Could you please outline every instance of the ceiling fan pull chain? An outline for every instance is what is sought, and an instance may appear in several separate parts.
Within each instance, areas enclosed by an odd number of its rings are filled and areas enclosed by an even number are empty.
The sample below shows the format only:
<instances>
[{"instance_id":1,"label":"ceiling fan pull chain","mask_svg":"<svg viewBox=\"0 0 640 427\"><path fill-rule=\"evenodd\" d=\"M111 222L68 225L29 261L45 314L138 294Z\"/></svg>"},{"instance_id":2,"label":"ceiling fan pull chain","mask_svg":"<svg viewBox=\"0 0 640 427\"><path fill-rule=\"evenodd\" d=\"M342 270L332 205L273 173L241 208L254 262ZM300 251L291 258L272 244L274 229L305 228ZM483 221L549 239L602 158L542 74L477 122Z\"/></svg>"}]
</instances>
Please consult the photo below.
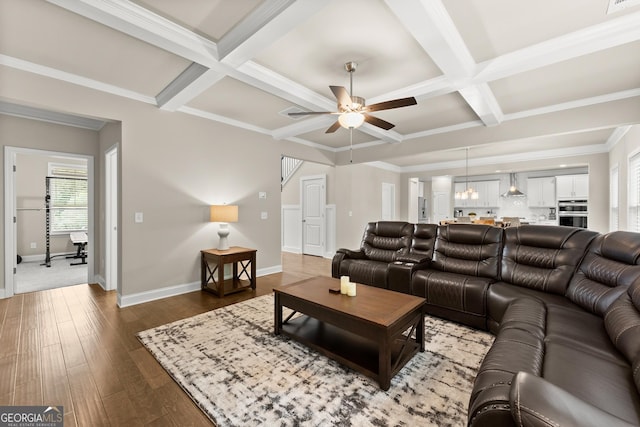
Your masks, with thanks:
<instances>
[{"instance_id":1,"label":"ceiling fan pull chain","mask_svg":"<svg viewBox=\"0 0 640 427\"><path fill-rule=\"evenodd\" d=\"M353 163L352 142L353 132L353 128L350 128L350 161L351 165Z\"/></svg>"}]
</instances>

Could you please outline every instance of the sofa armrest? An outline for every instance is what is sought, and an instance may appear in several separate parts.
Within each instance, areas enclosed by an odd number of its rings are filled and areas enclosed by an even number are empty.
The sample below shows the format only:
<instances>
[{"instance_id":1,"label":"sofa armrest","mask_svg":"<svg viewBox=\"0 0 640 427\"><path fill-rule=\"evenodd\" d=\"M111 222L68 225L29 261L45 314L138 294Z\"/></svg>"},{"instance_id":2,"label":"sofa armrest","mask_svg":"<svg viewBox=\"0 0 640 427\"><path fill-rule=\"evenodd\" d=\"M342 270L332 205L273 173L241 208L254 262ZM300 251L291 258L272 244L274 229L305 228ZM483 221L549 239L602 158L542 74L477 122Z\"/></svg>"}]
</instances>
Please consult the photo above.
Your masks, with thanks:
<instances>
[{"instance_id":1,"label":"sofa armrest","mask_svg":"<svg viewBox=\"0 0 640 427\"><path fill-rule=\"evenodd\" d=\"M512 415L517 426L530 427L569 426L596 427L600 426L617 427L628 427L633 425L582 400L563 389L552 384L540 377L520 371L514 377L510 391L510 405Z\"/></svg>"},{"instance_id":2,"label":"sofa armrest","mask_svg":"<svg viewBox=\"0 0 640 427\"><path fill-rule=\"evenodd\" d=\"M396 257L396 261L405 263L418 264L424 267L428 267L431 261L431 257L426 255L409 253L409 254L400 255Z\"/></svg>"},{"instance_id":3,"label":"sofa armrest","mask_svg":"<svg viewBox=\"0 0 640 427\"><path fill-rule=\"evenodd\" d=\"M428 268L431 264L431 260L428 258L416 259L413 260L405 255L405 256L400 257L395 261L389 264L387 279L387 288L391 290L408 294L413 294L411 282L413 274L417 269Z\"/></svg>"},{"instance_id":4,"label":"sofa armrest","mask_svg":"<svg viewBox=\"0 0 640 427\"><path fill-rule=\"evenodd\" d=\"M360 250L353 250L342 248L341 248L336 251L336 254L343 254L345 259L367 259L366 255Z\"/></svg>"}]
</instances>

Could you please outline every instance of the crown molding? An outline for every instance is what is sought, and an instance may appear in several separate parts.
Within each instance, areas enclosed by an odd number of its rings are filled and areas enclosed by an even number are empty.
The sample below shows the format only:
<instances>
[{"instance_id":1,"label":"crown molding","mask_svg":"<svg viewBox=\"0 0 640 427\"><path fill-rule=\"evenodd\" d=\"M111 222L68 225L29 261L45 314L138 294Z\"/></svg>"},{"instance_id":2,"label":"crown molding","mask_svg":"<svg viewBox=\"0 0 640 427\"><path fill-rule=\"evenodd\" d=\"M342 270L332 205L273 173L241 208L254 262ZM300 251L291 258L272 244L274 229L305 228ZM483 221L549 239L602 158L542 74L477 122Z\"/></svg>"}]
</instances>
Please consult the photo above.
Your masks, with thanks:
<instances>
[{"instance_id":1,"label":"crown molding","mask_svg":"<svg viewBox=\"0 0 640 427\"><path fill-rule=\"evenodd\" d=\"M56 69L37 64L27 61L6 55L0 54L0 65L6 66L23 71L66 82L122 97L152 105L156 105L155 98L113 85Z\"/></svg>"},{"instance_id":2,"label":"crown molding","mask_svg":"<svg viewBox=\"0 0 640 427\"><path fill-rule=\"evenodd\" d=\"M53 111L29 106L22 105L0 100L0 114L5 114L11 116L37 120L57 124L96 131L100 131L107 121L70 114Z\"/></svg>"},{"instance_id":3,"label":"crown molding","mask_svg":"<svg viewBox=\"0 0 640 427\"><path fill-rule=\"evenodd\" d=\"M509 164L539 160L544 160L578 156L609 153L606 144L594 144L585 146L536 151L532 152L494 156L479 158L469 159L469 166L486 166L505 163ZM456 161L441 162L405 167L401 167L403 173L410 173L451 169L465 167L465 160L454 160Z\"/></svg>"}]
</instances>

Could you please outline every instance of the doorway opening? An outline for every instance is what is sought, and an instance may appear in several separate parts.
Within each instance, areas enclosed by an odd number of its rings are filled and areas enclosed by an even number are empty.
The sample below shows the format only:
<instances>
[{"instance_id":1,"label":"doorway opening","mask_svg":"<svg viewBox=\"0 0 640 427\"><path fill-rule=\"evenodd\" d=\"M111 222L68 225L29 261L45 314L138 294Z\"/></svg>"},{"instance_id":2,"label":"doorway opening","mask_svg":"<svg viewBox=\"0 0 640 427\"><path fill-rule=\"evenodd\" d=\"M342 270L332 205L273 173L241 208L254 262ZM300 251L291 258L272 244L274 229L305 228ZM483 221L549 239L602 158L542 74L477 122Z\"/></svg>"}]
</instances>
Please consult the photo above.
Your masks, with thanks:
<instances>
[{"instance_id":1,"label":"doorway opening","mask_svg":"<svg viewBox=\"0 0 640 427\"><path fill-rule=\"evenodd\" d=\"M14 294L67 286L89 282L94 273L93 264L93 198L93 157L91 156L5 146L5 298Z\"/></svg>"}]
</instances>

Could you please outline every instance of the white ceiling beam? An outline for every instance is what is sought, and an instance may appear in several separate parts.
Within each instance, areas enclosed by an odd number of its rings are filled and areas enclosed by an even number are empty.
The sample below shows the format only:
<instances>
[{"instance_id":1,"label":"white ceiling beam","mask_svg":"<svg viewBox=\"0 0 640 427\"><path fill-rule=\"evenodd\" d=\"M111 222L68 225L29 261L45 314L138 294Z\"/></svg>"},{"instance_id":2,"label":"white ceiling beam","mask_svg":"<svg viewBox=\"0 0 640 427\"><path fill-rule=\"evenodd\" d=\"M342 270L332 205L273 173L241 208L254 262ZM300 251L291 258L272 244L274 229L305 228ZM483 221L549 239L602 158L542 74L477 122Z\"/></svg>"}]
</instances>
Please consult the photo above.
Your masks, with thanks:
<instances>
[{"instance_id":1,"label":"white ceiling beam","mask_svg":"<svg viewBox=\"0 0 640 427\"><path fill-rule=\"evenodd\" d=\"M178 83L169 86L158 96L167 95L172 92L171 97L161 104L162 108L171 111L183 106L221 80L233 69L248 61L262 50L270 45L324 5L324 3L315 1L271 0L262 3L228 33L217 43L218 60L229 67L222 72L213 69L200 74L182 74Z\"/></svg>"},{"instance_id":2,"label":"white ceiling beam","mask_svg":"<svg viewBox=\"0 0 640 427\"><path fill-rule=\"evenodd\" d=\"M216 44L209 40L132 2L123 0L46 0L51 3L128 35L191 61L196 62L211 68L218 64L218 54Z\"/></svg>"},{"instance_id":3,"label":"white ceiling beam","mask_svg":"<svg viewBox=\"0 0 640 427\"><path fill-rule=\"evenodd\" d=\"M606 142L607 148L609 152L626 134L630 130L632 126L629 125L625 126L621 126L616 128L609 137Z\"/></svg>"},{"instance_id":4,"label":"white ceiling beam","mask_svg":"<svg viewBox=\"0 0 640 427\"><path fill-rule=\"evenodd\" d=\"M495 97L487 85L470 83L476 69L476 63L451 18L440 0L407 1L403 0L386 0L387 4L407 29L450 81L467 81L458 91L486 126L496 126L502 121L502 112Z\"/></svg>"},{"instance_id":5,"label":"white ceiling beam","mask_svg":"<svg viewBox=\"0 0 640 427\"><path fill-rule=\"evenodd\" d=\"M478 71L473 80L479 83L485 83L571 59L603 50L640 40L640 12L637 12L561 36L512 52L478 64Z\"/></svg>"},{"instance_id":6,"label":"white ceiling beam","mask_svg":"<svg viewBox=\"0 0 640 427\"><path fill-rule=\"evenodd\" d=\"M332 124L336 121L336 116L332 115L319 115L317 116L311 116L305 119L301 119L297 122L277 129L272 132L272 136L274 139L281 140L314 131L324 127L328 128Z\"/></svg>"},{"instance_id":7,"label":"white ceiling beam","mask_svg":"<svg viewBox=\"0 0 640 427\"><path fill-rule=\"evenodd\" d=\"M295 28L326 5L326 2L314 0L269 0L263 2L218 42L219 60L235 68L253 58L260 52L271 45L280 38Z\"/></svg>"}]
</instances>

